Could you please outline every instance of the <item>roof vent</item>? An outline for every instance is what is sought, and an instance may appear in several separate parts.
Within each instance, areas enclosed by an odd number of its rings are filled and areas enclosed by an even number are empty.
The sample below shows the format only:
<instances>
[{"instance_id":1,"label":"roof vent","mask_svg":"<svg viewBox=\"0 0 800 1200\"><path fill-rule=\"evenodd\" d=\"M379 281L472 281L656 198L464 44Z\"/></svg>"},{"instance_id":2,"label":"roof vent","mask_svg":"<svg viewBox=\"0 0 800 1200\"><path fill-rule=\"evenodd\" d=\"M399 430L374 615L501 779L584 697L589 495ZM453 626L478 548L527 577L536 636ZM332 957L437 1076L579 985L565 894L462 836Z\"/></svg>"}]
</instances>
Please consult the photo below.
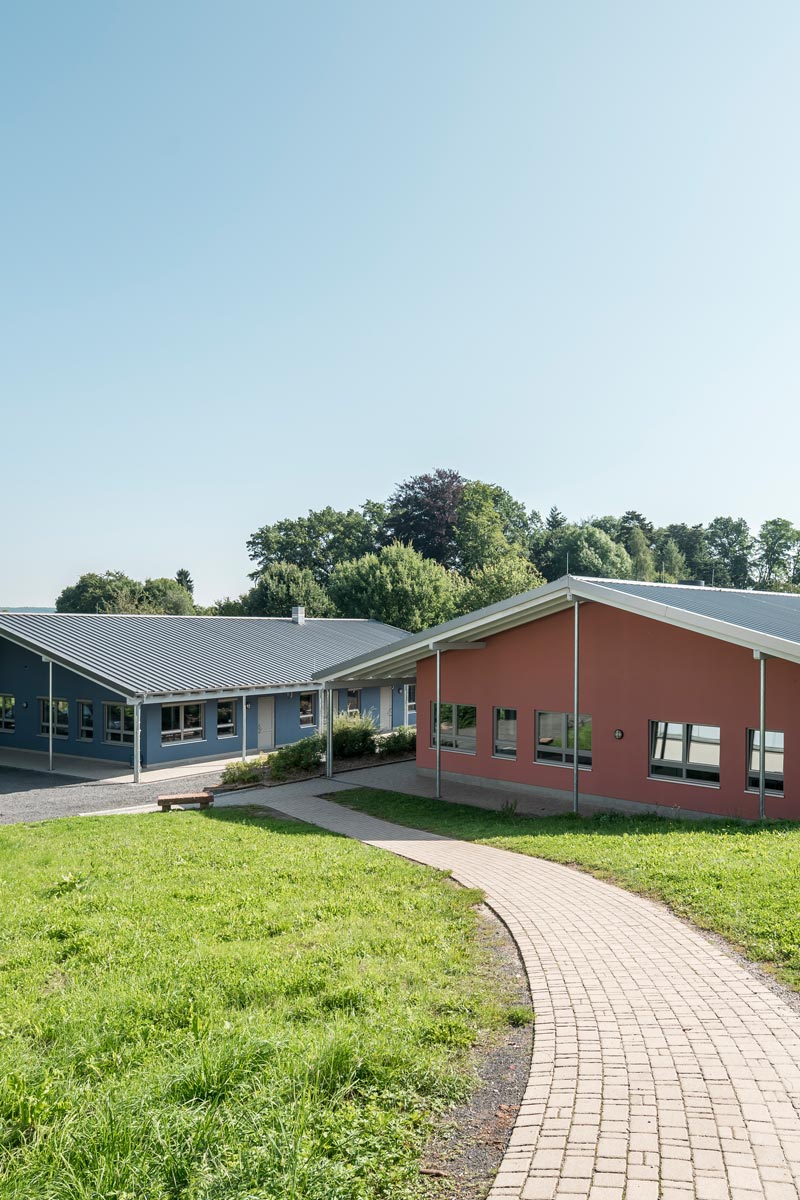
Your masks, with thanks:
<instances>
[{"instance_id":1,"label":"roof vent","mask_svg":"<svg viewBox=\"0 0 800 1200\"><path fill-rule=\"evenodd\" d=\"M292 609L292 622L299 625L305 624L305 606L294 606Z\"/></svg>"},{"instance_id":2,"label":"roof vent","mask_svg":"<svg viewBox=\"0 0 800 1200\"><path fill-rule=\"evenodd\" d=\"M680 586L684 586L705 587L705 580L701 579L682 579L677 581Z\"/></svg>"}]
</instances>

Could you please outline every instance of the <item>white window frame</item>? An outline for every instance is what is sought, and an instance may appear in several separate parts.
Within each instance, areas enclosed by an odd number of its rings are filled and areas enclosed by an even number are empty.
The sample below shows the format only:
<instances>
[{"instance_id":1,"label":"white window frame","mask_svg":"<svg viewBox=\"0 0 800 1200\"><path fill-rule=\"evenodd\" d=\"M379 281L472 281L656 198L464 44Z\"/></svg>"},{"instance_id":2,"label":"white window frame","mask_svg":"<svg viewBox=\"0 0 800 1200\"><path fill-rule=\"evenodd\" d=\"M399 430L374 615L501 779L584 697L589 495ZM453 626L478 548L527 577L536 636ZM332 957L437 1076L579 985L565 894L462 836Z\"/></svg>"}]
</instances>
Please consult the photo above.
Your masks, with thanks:
<instances>
[{"instance_id":1,"label":"white window frame","mask_svg":"<svg viewBox=\"0 0 800 1200\"><path fill-rule=\"evenodd\" d=\"M132 727L129 731L125 729L125 714L130 712L131 720L135 722L134 706L125 704L121 702L103 702L103 744L118 745L134 745L134 731ZM120 730L110 730L108 720L109 710L116 708L120 710Z\"/></svg>"},{"instance_id":2,"label":"white window frame","mask_svg":"<svg viewBox=\"0 0 800 1200\"><path fill-rule=\"evenodd\" d=\"M318 693L313 691L304 691L299 693L299 724L301 728L315 728L317 724L317 701ZM304 697L311 697L311 710L310 714L304 714L302 710Z\"/></svg>"},{"instance_id":3,"label":"white window frame","mask_svg":"<svg viewBox=\"0 0 800 1200\"><path fill-rule=\"evenodd\" d=\"M77 737L78 741L94 741L94 701L83 699L76 700L77 712L77 724L78 728ZM91 728L87 735L83 717L83 707L86 706L91 710Z\"/></svg>"},{"instance_id":4,"label":"white window frame","mask_svg":"<svg viewBox=\"0 0 800 1200\"><path fill-rule=\"evenodd\" d=\"M161 746L167 746L205 741L206 719L206 701L189 701L161 705ZM169 708L177 708L180 712L180 723L178 729L163 730L163 716L164 710ZM200 726L187 726L185 722L185 708L198 706L200 710Z\"/></svg>"},{"instance_id":5,"label":"white window frame","mask_svg":"<svg viewBox=\"0 0 800 1200\"><path fill-rule=\"evenodd\" d=\"M7 733L14 733L16 726L16 702L14 694L4 693L0 695L0 732Z\"/></svg>"},{"instance_id":6,"label":"white window frame","mask_svg":"<svg viewBox=\"0 0 800 1200\"><path fill-rule=\"evenodd\" d=\"M574 725L574 713L554 710L536 710L534 714L534 732L535 742L534 759L537 764L542 765L573 768L574 747L569 747L569 734ZM540 727L539 722L541 716L556 716L561 718L561 749L555 748L540 740ZM578 745L578 770L591 771L593 762L593 749L583 750ZM590 722L593 736L593 719L591 714L579 712L579 729L582 722Z\"/></svg>"},{"instance_id":7,"label":"white window frame","mask_svg":"<svg viewBox=\"0 0 800 1200\"><path fill-rule=\"evenodd\" d=\"M406 712L407 716L416 715L417 711L416 694L416 684L408 684L406 687Z\"/></svg>"},{"instance_id":8,"label":"white window frame","mask_svg":"<svg viewBox=\"0 0 800 1200\"><path fill-rule=\"evenodd\" d=\"M53 696L52 704L56 714L56 718L53 730L53 739L64 740L69 739L69 701L62 697ZM39 736L49 738L49 722L47 718L47 714L50 704L49 697L39 697ZM66 728L66 732L59 732L59 726L64 727L58 720L59 710L59 705L64 705Z\"/></svg>"},{"instance_id":9,"label":"white window frame","mask_svg":"<svg viewBox=\"0 0 800 1200\"><path fill-rule=\"evenodd\" d=\"M452 711L452 739L448 744L441 740L440 747L442 751L473 755L477 755L477 744L478 710L477 705L441 701L441 708L449 707ZM466 709L466 708L475 710L475 726L474 745L472 745L472 738L468 736L466 745L459 743L459 709ZM431 748L435 748L437 732L436 725L436 701L431 701Z\"/></svg>"},{"instance_id":10,"label":"white window frame","mask_svg":"<svg viewBox=\"0 0 800 1200\"><path fill-rule=\"evenodd\" d=\"M242 701L232 698L217 699L216 724L216 732L218 740L235 737L237 733L237 712ZM219 709L221 704L230 704L232 716L230 721L220 722L220 718Z\"/></svg>"},{"instance_id":11,"label":"white window frame","mask_svg":"<svg viewBox=\"0 0 800 1200\"><path fill-rule=\"evenodd\" d=\"M756 728L747 728L746 733L746 791L758 793L760 789L759 782L759 757L755 747L755 742L761 732ZM785 765L780 772L765 770L765 790L774 796L783 796L785 787ZM782 739L781 754L781 763L785 764L785 731L767 730L765 732L766 737L780 735ZM766 757L775 752L766 741ZM756 769L752 770L753 754L756 754ZM779 781L779 787L771 786Z\"/></svg>"},{"instance_id":12,"label":"white window frame","mask_svg":"<svg viewBox=\"0 0 800 1200\"><path fill-rule=\"evenodd\" d=\"M660 781L665 781L720 789L721 783L721 727L707 723L666 721L661 719L649 721L649 778ZM659 725L676 725L681 727L681 759L665 759L654 754ZM720 763L716 768L699 763L690 761L692 740L699 743L716 744L719 748ZM717 729L719 737L715 740L692 734L694 728L705 729ZM670 772L658 769L668 767ZM712 777L716 769L716 778ZM665 730L664 741L667 735Z\"/></svg>"},{"instance_id":13,"label":"white window frame","mask_svg":"<svg viewBox=\"0 0 800 1200\"><path fill-rule=\"evenodd\" d=\"M508 761L515 761L517 757L518 741L518 709L505 706L495 706L493 710L493 752L492 757ZM513 712L515 729L513 750L504 749L499 746L500 739L498 735L498 723L500 719L510 720L511 718L501 718L499 714Z\"/></svg>"},{"instance_id":14,"label":"white window frame","mask_svg":"<svg viewBox=\"0 0 800 1200\"><path fill-rule=\"evenodd\" d=\"M360 715L361 709L362 689L346 689L346 704L345 713L349 716L355 716ZM357 705L354 709L350 707L350 695L357 697Z\"/></svg>"}]
</instances>

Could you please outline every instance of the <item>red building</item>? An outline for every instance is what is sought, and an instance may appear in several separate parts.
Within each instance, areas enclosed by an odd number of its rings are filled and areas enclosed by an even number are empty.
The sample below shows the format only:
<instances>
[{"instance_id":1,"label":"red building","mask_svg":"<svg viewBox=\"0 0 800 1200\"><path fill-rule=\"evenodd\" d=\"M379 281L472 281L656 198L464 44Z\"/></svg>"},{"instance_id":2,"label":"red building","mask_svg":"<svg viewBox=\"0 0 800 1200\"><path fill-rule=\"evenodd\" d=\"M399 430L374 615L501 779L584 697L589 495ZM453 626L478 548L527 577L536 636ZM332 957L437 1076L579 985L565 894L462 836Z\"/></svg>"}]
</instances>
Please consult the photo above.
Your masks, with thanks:
<instances>
[{"instance_id":1,"label":"red building","mask_svg":"<svg viewBox=\"0 0 800 1200\"><path fill-rule=\"evenodd\" d=\"M498 782L551 795L581 795L709 814L800 819L800 595L569 577L394 643L374 653L338 666L322 681L328 687L389 677L416 680L418 769L464 780ZM577 725L578 763L573 760Z\"/></svg>"}]
</instances>

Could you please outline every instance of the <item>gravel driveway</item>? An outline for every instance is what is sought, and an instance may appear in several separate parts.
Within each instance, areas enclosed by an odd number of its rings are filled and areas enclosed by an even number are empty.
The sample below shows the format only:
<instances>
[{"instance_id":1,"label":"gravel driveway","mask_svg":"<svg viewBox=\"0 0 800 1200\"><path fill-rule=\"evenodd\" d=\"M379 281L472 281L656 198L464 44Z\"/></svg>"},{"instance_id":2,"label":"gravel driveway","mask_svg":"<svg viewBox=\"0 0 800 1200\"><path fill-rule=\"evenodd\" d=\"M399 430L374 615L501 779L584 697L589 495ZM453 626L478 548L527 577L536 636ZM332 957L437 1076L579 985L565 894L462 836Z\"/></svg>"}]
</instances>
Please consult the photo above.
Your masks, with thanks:
<instances>
[{"instance_id":1,"label":"gravel driveway","mask_svg":"<svg viewBox=\"0 0 800 1200\"><path fill-rule=\"evenodd\" d=\"M73 776L65 776L0 766L0 823L16 823L37 821L118 807L123 808L139 804L153 803L160 794L196 791L220 784L220 772L216 771L188 778L134 785L77 779Z\"/></svg>"}]
</instances>

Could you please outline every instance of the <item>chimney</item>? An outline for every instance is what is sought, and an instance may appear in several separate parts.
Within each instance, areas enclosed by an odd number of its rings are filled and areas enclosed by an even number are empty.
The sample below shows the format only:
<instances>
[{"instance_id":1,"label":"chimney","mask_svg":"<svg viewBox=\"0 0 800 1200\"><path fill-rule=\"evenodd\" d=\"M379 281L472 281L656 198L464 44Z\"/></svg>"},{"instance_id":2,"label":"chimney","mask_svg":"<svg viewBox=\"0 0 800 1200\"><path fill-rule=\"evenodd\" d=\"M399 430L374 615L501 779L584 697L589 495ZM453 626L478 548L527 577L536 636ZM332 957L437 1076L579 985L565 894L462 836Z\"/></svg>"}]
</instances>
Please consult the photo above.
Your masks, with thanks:
<instances>
[{"instance_id":1,"label":"chimney","mask_svg":"<svg viewBox=\"0 0 800 1200\"><path fill-rule=\"evenodd\" d=\"M305 606L296 606L292 608L292 620L294 624L301 625L305 623Z\"/></svg>"}]
</instances>

